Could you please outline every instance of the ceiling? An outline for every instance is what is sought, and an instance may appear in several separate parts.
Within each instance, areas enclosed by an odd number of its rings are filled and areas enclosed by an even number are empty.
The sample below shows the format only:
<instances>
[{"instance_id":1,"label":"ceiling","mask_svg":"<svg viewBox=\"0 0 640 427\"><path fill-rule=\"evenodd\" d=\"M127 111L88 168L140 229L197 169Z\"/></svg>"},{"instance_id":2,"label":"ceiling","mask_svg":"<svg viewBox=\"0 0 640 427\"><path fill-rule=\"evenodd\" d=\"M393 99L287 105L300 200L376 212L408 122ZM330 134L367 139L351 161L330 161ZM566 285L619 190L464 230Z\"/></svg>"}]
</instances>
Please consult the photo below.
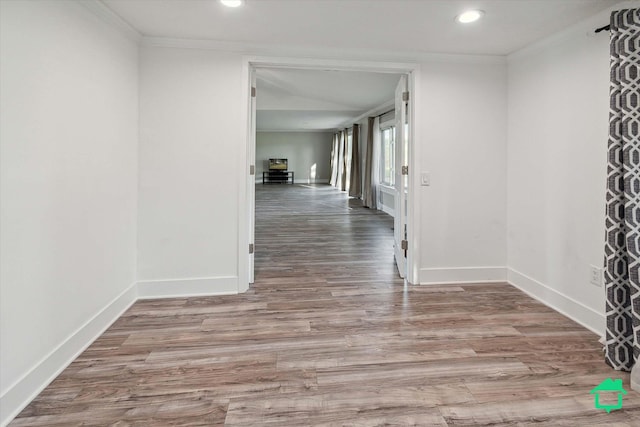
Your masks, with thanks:
<instances>
[{"instance_id":1,"label":"ceiling","mask_svg":"<svg viewBox=\"0 0 640 427\"><path fill-rule=\"evenodd\" d=\"M561 30L619 2L614 0L246 0L242 7L229 9L216 0L102 0L108 7L144 36L279 46L333 49L363 49L375 51L396 51L438 53L506 55L550 34ZM454 17L466 8L477 8L485 11L484 19L469 25L454 23Z\"/></svg>"},{"instance_id":2,"label":"ceiling","mask_svg":"<svg viewBox=\"0 0 640 427\"><path fill-rule=\"evenodd\" d=\"M240 8L226 8L217 0L101 0L105 5L147 39L181 39L187 43L207 43L247 54L273 52L283 55L293 52L307 56L317 53L347 56L356 59L380 57L410 58L426 54L507 55L614 5L619 0L247 0ZM392 100L398 75L374 73L280 69L259 69L257 76L257 130L330 130L342 127L376 107L387 107ZM480 21L466 26L454 21L456 15L469 8L482 9L486 14Z\"/></svg>"},{"instance_id":3,"label":"ceiling","mask_svg":"<svg viewBox=\"0 0 640 427\"><path fill-rule=\"evenodd\" d=\"M400 75L394 74L363 72L260 68L257 72L257 129L261 131L302 130L324 130L340 128L352 124L355 119L377 108L388 109L393 102L394 94Z\"/></svg>"}]
</instances>

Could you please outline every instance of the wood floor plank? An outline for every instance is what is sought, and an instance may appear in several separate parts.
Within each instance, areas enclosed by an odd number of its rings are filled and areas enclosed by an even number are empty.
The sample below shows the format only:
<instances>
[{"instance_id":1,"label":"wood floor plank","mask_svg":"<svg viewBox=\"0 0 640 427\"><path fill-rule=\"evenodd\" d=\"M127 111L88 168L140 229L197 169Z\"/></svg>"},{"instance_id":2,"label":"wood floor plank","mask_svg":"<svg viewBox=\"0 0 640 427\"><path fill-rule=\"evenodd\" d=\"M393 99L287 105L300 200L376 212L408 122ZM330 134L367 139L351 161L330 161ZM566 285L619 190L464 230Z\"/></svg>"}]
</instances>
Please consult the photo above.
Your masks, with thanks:
<instances>
[{"instance_id":1,"label":"wood floor plank","mask_svg":"<svg viewBox=\"0 0 640 427\"><path fill-rule=\"evenodd\" d=\"M258 186L256 193L255 284L243 295L151 300L138 301L20 413L10 426L378 426L640 426L640 394L630 391L621 410L608 413L595 409L590 390L607 377L620 378L629 391L629 375L613 371L605 363L597 336L506 283L494 283L411 287L399 279L393 262L393 219L381 212L362 207L359 202L326 185Z\"/></svg>"},{"instance_id":2,"label":"wood floor plank","mask_svg":"<svg viewBox=\"0 0 640 427\"><path fill-rule=\"evenodd\" d=\"M507 422L514 423L522 421L551 421L555 418L577 416L592 409L587 401L580 401L574 397L562 397L560 398L541 398L530 400L507 400L495 403L486 403L471 405L442 405L439 409L448 425L455 426L478 426L499 425Z\"/></svg>"}]
</instances>

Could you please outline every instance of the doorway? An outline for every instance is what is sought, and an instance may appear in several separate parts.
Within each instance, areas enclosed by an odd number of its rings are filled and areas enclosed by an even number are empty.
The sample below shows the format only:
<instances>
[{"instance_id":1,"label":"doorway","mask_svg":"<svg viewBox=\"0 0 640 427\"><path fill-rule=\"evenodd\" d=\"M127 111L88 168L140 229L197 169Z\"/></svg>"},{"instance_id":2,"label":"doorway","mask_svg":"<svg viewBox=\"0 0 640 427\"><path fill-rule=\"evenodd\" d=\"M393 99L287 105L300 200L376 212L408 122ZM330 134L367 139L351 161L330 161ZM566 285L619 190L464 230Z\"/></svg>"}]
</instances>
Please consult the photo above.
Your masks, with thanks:
<instances>
[{"instance_id":1,"label":"doorway","mask_svg":"<svg viewBox=\"0 0 640 427\"><path fill-rule=\"evenodd\" d=\"M403 75L404 90L396 91L396 109L400 118L407 126L401 126L400 135L407 134L405 145L406 153L397 155L397 179L404 197L400 197L396 207L403 220L394 226L396 233L395 256L404 258L399 266L407 282L411 284L418 284L419 235L419 221L417 221L418 198L416 176L412 171L416 169L419 147L415 142L418 135L414 120L417 106L417 90L419 67L415 64L389 63L371 63L340 61L301 60L277 60L265 58L247 58L244 67L247 85L245 89L247 96L247 134L246 155L241 170L246 173L241 180L247 184L240 195L240 217L245 219L245 223L240 225L239 272L241 293L254 281L254 257L253 250L255 227L255 188L256 176L256 89L256 70L267 69L280 69L285 70L296 69L326 71L348 71L397 74ZM398 95L402 106L398 107ZM246 247L250 247L248 257Z\"/></svg>"}]
</instances>

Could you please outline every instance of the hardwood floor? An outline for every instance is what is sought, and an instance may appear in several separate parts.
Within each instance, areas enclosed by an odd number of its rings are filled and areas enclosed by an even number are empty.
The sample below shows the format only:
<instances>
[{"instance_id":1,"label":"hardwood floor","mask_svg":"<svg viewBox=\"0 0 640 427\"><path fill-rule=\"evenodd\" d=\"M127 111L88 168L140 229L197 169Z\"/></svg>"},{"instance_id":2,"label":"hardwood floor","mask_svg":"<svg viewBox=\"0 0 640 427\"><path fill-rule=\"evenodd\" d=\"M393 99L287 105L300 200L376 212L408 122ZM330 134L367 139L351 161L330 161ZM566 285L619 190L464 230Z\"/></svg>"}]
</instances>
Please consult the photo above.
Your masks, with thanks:
<instances>
[{"instance_id":1,"label":"hardwood floor","mask_svg":"<svg viewBox=\"0 0 640 427\"><path fill-rule=\"evenodd\" d=\"M405 287L395 274L392 252L392 220L387 215L364 208L327 186L257 186L256 283L248 293L234 296L139 301L79 357L14 420L11 426L71 426L102 425L123 426L198 425L257 426L397 425L444 426L640 426L640 394L630 391L628 374L612 371L604 362L597 336L507 284ZM608 413L596 409L589 391L607 377L622 378L628 392L622 409Z\"/></svg>"}]
</instances>

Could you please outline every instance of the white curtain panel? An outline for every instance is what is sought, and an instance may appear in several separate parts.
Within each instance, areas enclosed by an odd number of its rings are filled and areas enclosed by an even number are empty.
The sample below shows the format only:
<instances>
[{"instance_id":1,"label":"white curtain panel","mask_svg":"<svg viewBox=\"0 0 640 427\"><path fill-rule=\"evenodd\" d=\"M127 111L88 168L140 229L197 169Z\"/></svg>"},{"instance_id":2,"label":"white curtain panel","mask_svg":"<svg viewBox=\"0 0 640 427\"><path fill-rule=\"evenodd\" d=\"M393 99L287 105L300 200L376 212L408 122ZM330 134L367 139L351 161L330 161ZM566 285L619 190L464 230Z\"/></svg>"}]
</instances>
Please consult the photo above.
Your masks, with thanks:
<instances>
[{"instance_id":1,"label":"white curtain panel","mask_svg":"<svg viewBox=\"0 0 640 427\"><path fill-rule=\"evenodd\" d=\"M346 142L346 135L344 131L340 131L338 144L339 148L338 163L338 173L336 185L337 188L344 191L345 187L345 178L346 172L345 168Z\"/></svg>"},{"instance_id":2,"label":"white curtain panel","mask_svg":"<svg viewBox=\"0 0 640 427\"><path fill-rule=\"evenodd\" d=\"M337 187L338 167L339 146L338 144L339 138L339 134L335 133L333 136L332 150L331 155L331 172L330 185Z\"/></svg>"}]
</instances>

